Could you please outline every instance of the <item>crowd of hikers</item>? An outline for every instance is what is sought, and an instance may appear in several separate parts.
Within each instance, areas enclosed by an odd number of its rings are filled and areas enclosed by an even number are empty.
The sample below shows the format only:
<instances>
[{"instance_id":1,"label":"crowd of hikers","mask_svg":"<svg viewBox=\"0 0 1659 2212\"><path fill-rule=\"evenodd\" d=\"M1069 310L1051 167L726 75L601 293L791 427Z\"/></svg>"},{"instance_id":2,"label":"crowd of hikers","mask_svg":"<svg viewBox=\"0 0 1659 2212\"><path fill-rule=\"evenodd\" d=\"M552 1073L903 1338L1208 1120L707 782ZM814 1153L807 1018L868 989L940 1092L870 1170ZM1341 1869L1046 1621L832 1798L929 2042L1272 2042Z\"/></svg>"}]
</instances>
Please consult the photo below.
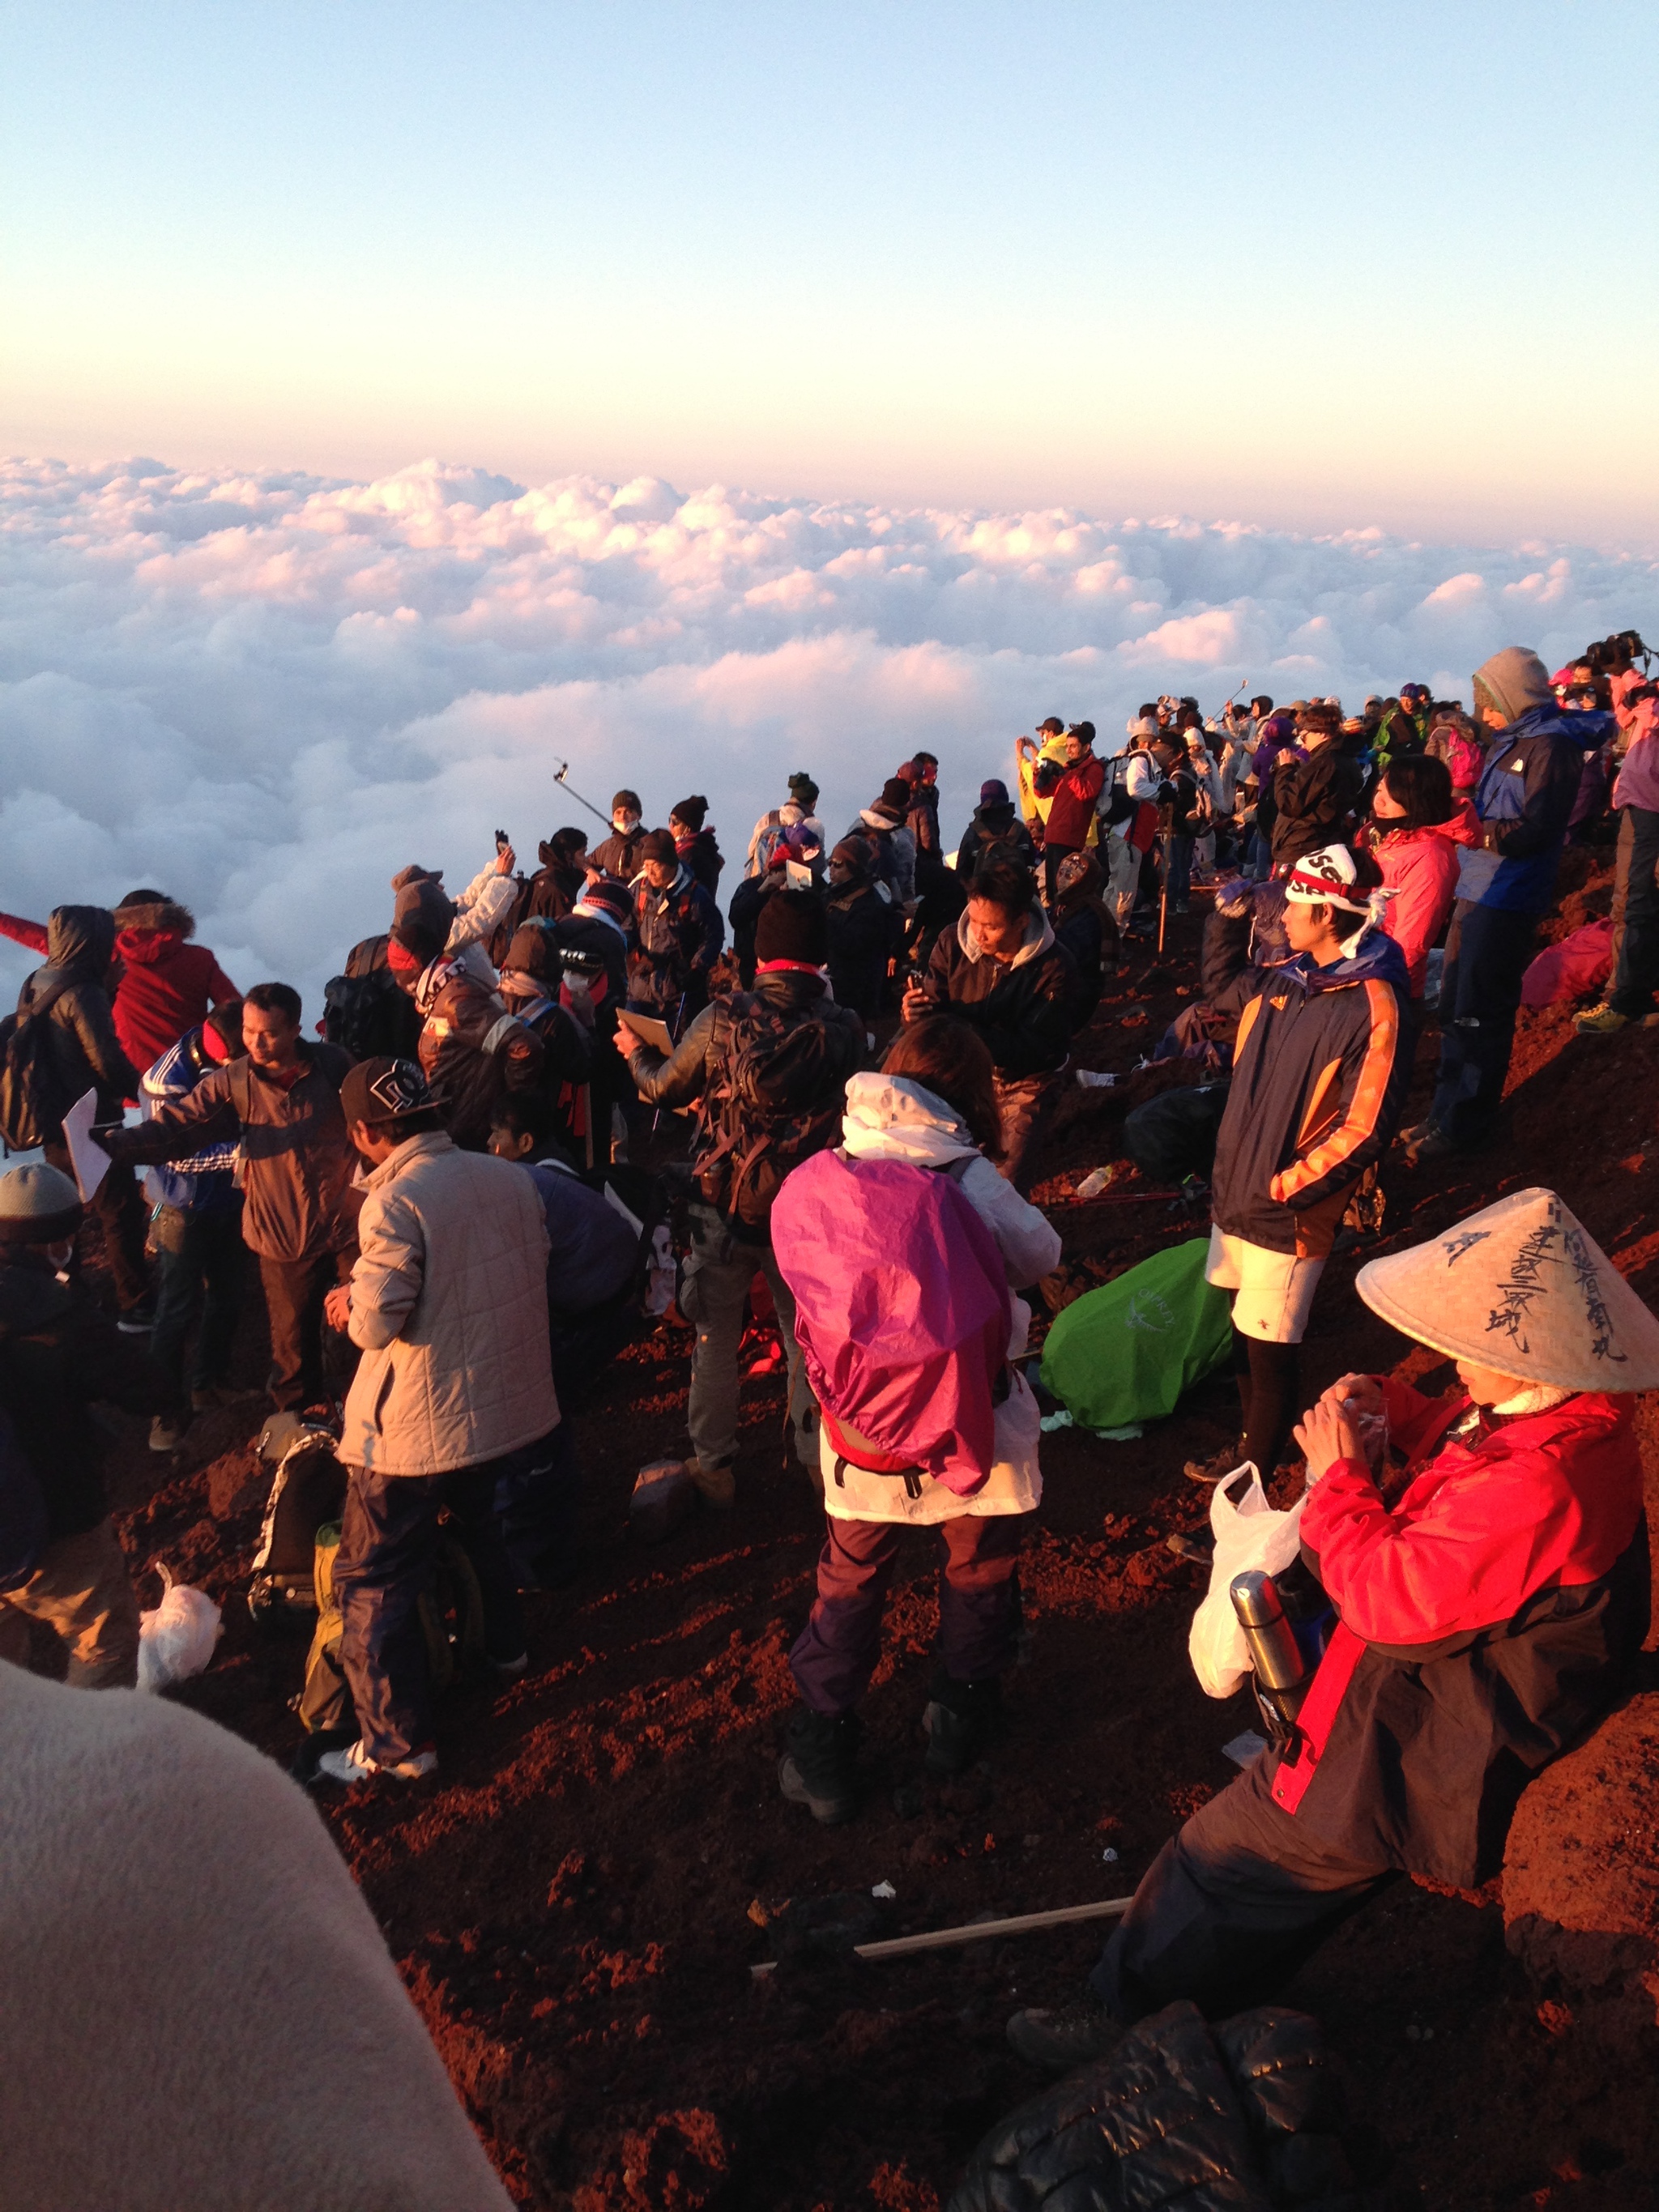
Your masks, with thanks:
<instances>
[{"instance_id":1,"label":"crowd of hikers","mask_svg":"<svg viewBox=\"0 0 1659 2212\"><path fill-rule=\"evenodd\" d=\"M1217 1078L1206 1279L1231 1297L1240 1432L1194 1480L1305 1467L1300 1619L1323 1624L1300 1720L1165 1846L1076 2008L1018 2014L1009 2035L1032 2062L1063 2071L1175 1996L1229 2008L1273 1988L1341 1916L1401 1869L1464 1887L1489 1875L1520 1785L1603 1711L1647 1627L1646 1539L1631 1394L1659 1384L1659 1326L1554 1193L1523 1190L1360 1272L1359 1294L1396 1328L1457 1361L1460 1389L1433 1402L1387 1377L1350 1376L1306 1405L1297 1352L1338 1239L1363 1236L1379 1165L1478 1156L1496 1142L1522 979L1568 844L1616 841L1616 891L1607 994L1576 1021L1589 1041L1659 1017L1659 696L1640 637L1625 632L1553 673L1519 646L1486 659L1464 705L1412 682L1348 714L1336 698L1148 701L1109 757L1091 723L1042 722L946 843L932 754L904 760L838 836L800 771L729 861L696 794L652 828L639 793L617 790L603 839L561 827L524 872L508 840L459 895L421 865L392 878L383 931L349 949L319 1018L280 980L237 990L179 902L152 888L0 926L44 956L1 1034L0 1124L30 1160L0 1177L0 1653L97 1689L135 1682L140 1611L103 1492L100 1401L148 1416L151 1447L171 1455L204 1412L264 1397L275 1481L266 1553L295 1452L335 1470L327 1518L303 1528L315 1666L328 1674L307 1774L320 1785L414 1783L437 1768L432 1592L472 1610L483 1664L509 1680L528 1666L522 1597L574 1572L581 1398L605 1363L655 1316L690 1342L683 1475L689 1506L737 1507L741 1385L754 1360L786 1370L793 1451L825 1518L814 1603L790 1655L799 1698L778 1768L782 1797L830 1826L860 1810L859 1708L879 1656L883 1605L907 1525L938 1532L940 1632L922 1720L930 1774L961 1774L992 1741L1019 1633L1018 1550L1042 1495L1028 1293L1058 1267L1061 1239L1030 1194L1079 1037L1126 951L1203 908L1199 992L1159 1050L1200 1055ZM256 1274L270 1352L264 1391L239 1388L234 1353ZM1418 1044L1433 1024L1439 1060L1427 1115L1401 1126ZM96 1217L109 1288L80 1266L86 1214Z\"/></svg>"}]
</instances>

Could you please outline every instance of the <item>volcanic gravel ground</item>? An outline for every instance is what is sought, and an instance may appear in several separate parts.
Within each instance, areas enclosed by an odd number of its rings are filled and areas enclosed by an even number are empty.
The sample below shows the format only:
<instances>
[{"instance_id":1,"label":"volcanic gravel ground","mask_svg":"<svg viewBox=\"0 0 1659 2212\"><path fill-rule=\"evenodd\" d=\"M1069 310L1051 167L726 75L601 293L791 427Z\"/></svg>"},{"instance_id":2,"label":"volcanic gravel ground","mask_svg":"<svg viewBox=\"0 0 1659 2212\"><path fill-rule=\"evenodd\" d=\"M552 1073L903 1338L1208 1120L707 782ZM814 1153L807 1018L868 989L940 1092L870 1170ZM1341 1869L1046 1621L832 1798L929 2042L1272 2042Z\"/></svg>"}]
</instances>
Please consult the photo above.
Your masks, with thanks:
<instances>
[{"instance_id":1,"label":"volcanic gravel ground","mask_svg":"<svg viewBox=\"0 0 1659 2212\"><path fill-rule=\"evenodd\" d=\"M933 2212L983 2130L1038 2085L1002 2040L1009 2010L1072 1995L1102 1938L1087 1926L882 1965L817 1957L791 1936L786 1907L813 1899L871 1935L926 1929L1125 1893L1181 1820L1231 1778L1219 1746L1253 1722L1249 1700L1206 1701L1184 1656L1201 1576L1167 1551L1169 1533L1204 1528L1207 1496L1180 1471L1237 1434L1232 1381L1215 1376L1137 1443L1059 1432L1044 1440L1045 1500L1022 1566L1030 1653L1010 1686L1008 1735L983 1768L957 1785L921 1787L921 1732L936 1614L929 1540L908 1547L866 1716L869 1803L855 1824L826 1833L776 1795L775 1759L792 1692L786 1654L808 1607L822 1520L804 1477L784 1462L781 1382L747 1384L736 1514L701 1517L654 1550L629 1539L626 1503L638 1467L683 1445L688 1338L664 1324L616 1362L576 1418L586 1485L581 1564L566 1589L529 1600L531 1672L510 1689L460 1686L441 1706L441 1774L430 1784L317 1796L511 2193L526 2206ZM1617 2208L1659 2203L1659 2103L1650 2094L1654 2032L1611 2047L1562 2000L1539 2001L1505 1954L1496 1900L1400 1882L1346 1926L1287 1992L1322 2019L1360 2114L1393 2148L1400 2184L1434 2208ZM1559 1188L1646 1297L1659 1298L1659 1149L1652 1130L1659 1032L1594 1044L1572 1038L1570 1007L1523 1015L1511 1081L1512 1125L1491 1156L1415 1177L1390 1167L1382 1243L1412 1243L1504 1190L1540 1181ZM171 1462L149 1455L140 1424L123 1419L111 1472L125 1539L149 1603L160 1559L224 1603L221 1651L186 1701L288 1763L301 1739L287 1703L300 1685L306 1632L254 1628L242 1598L264 1488L243 1413L202 1418ZM1062 1273L1073 1293L1206 1225L1181 1205L1071 1203L1081 1172L1118 1156L1125 1104L1198 1072L1189 1065L1066 1098L1038 1190L1066 1237ZM1195 988L1200 915L1174 923L1164 960L1132 952L1077 1053L1080 1064L1130 1070ZM1351 1286L1367 1251L1332 1262L1304 1354L1309 1395L1352 1366L1449 1376L1368 1316ZM1553 937L1608 905L1607 867L1575 854ZM1431 1022L1409 1115L1423 1112L1436 1044ZM250 1323L242 1372L258 1380L264 1346ZM1653 1406L1643 1406L1650 1474L1659 1464ZM781 1952L779 1972L757 1984L749 1966Z\"/></svg>"}]
</instances>

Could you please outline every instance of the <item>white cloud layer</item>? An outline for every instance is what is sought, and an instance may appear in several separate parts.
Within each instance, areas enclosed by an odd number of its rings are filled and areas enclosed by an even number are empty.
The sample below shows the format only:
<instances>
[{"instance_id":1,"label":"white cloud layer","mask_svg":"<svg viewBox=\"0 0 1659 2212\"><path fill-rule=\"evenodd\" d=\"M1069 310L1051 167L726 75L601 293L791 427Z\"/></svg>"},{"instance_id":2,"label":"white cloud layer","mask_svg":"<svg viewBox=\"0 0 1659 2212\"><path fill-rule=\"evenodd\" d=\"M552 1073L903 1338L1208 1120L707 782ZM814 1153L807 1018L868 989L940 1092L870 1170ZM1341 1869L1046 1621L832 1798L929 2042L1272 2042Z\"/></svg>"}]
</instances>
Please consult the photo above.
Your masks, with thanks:
<instances>
[{"instance_id":1,"label":"white cloud layer","mask_svg":"<svg viewBox=\"0 0 1659 2212\"><path fill-rule=\"evenodd\" d=\"M0 468L0 908L37 917L70 900L109 903L143 883L183 898L240 984L279 975L300 984L311 1017L349 944L387 922L392 872L410 859L444 867L453 888L486 861L499 823L532 866L538 839L585 816L554 781L556 766L603 808L619 782L637 787L653 823L681 796L704 792L730 862L795 767L813 772L837 830L916 746L939 755L946 835L959 833L982 776L1009 774L1012 738L1047 714L1092 718L1114 748L1133 707L1158 690L1194 691L1209 708L1234 688L1359 697L1414 678L1467 700L1470 670L1502 644L1532 644L1551 664L1610 628L1659 631L1659 562L1553 545L1486 550L1416 545L1366 530L1323 538L1184 521L1103 523L1064 510L1003 515L807 505L714 488L686 496L653 477L619 487L575 477L528 489L479 471L427 463L368 485L289 473L208 477L137 460L94 470L21 461ZM26 971L22 956L0 960L0 982Z\"/></svg>"}]
</instances>

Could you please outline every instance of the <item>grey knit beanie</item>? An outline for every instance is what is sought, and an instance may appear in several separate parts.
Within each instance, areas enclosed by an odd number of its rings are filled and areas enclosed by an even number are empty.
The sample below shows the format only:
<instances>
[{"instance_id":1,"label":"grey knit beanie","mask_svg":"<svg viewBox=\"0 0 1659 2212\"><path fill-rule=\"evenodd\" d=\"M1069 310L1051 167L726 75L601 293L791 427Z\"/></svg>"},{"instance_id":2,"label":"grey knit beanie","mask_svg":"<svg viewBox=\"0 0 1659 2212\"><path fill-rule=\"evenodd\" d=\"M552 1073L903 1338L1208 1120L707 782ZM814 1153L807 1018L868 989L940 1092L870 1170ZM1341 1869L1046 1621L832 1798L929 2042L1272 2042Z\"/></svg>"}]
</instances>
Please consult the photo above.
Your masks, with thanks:
<instances>
[{"instance_id":1,"label":"grey knit beanie","mask_svg":"<svg viewBox=\"0 0 1659 2212\"><path fill-rule=\"evenodd\" d=\"M82 1206L76 1184L64 1173L47 1164L21 1166L0 1178L0 1243L37 1245L56 1243L74 1236L82 1219Z\"/></svg>"},{"instance_id":2,"label":"grey knit beanie","mask_svg":"<svg viewBox=\"0 0 1659 2212\"><path fill-rule=\"evenodd\" d=\"M1494 654L1474 672L1474 684L1507 722L1514 722L1532 708L1553 703L1549 674L1537 654L1530 647L1510 647Z\"/></svg>"}]
</instances>

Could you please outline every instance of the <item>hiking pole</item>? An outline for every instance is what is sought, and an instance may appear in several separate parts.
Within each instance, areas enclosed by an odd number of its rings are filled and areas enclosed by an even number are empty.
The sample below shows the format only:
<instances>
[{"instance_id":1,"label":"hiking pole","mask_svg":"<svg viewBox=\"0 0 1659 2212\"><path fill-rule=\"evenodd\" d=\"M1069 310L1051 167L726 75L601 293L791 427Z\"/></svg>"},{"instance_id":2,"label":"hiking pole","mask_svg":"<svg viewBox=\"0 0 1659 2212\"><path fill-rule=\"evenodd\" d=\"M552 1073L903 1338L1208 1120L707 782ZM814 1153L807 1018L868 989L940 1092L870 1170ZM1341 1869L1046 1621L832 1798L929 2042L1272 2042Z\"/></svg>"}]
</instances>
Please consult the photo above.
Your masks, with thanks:
<instances>
[{"instance_id":1,"label":"hiking pole","mask_svg":"<svg viewBox=\"0 0 1659 2212\"><path fill-rule=\"evenodd\" d=\"M1123 1897L1078 1906L975 1923L966 1925L854 1946L854 1954L865 1960L881 1960L935 1949L957 1948L975 1942L1097 1918L1116 1917L1126 1912L1133 1898ZM775 1960L751 1964L750 1971L753 1979L767 1978L776 1970Z\"/></svg>"},{"instance_id":2,"label":"hiking pole","mask_svg":"<svg viewBox=\"0 0 1659 2212\"><path fill-rule=\"evenodd\" d=\"M571 795L609 830L612 827L610 817L568 783L568 762L561 762L556 769L555 778Z\"/></svg>"}]
</instances>

